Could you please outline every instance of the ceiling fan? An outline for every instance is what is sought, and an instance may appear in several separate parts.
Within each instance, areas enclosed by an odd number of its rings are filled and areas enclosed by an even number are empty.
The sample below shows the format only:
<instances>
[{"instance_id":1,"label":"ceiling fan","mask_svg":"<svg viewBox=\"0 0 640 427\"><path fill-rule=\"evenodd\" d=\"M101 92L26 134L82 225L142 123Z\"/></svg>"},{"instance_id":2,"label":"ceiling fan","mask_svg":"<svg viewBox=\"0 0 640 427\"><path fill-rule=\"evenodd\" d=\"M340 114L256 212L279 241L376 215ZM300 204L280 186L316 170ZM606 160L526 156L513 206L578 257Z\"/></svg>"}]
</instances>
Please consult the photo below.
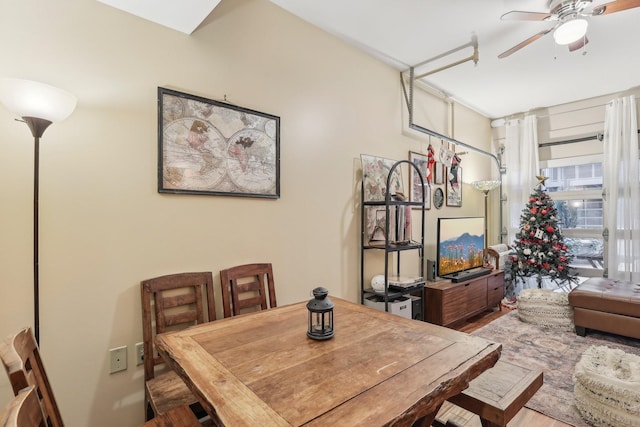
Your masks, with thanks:
<instances>
[{"instance_id":1,"label":"ceiling fan","mask_svg":"<svg viewBox=\"0 0 640 427\"><path fill-rule=\"evenodd\" d=\"M568 45L570 52L581 48L588 43L586 32L588 24L587 17L604 15L633 8L640 7L640 0L616 0L603 3L596 0L597 5L592 5L593 0L549 0L549 12L510 11L501 16L501 20L522 20L545 21L554 21L555 25L538 33L500 54L497 58L505 58L538 39L553 31L553 35L557 44Z\"/></svg>"}]
</instances>

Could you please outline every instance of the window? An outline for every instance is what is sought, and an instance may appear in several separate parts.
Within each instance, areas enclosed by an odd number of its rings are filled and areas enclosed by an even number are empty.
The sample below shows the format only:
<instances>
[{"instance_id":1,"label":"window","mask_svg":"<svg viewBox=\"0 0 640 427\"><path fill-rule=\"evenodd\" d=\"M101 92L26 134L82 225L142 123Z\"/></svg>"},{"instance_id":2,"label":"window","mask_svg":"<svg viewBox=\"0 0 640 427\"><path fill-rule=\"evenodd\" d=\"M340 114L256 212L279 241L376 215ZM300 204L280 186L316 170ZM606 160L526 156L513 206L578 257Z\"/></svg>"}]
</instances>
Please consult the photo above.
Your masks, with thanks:
<instances>
[{"instance_id":1,"label":"window","mask_svg":"<svg viewBox=\"0 0 640 427\"><path fill-rule=\"evenodd\" d=\"M602 194L603 183L602 172L602 155L592 155L543 161L541 173L548 178L546 182L546 187L550 197L554 200L558 215L558 224L562 230L567 245L571 248L571 252L574 256L572 266L577 269L579 274L585 276L593 276L602 274L604 255L604 242L602 235L604 224L604 218Z\"/></svg>"}]
</instances>

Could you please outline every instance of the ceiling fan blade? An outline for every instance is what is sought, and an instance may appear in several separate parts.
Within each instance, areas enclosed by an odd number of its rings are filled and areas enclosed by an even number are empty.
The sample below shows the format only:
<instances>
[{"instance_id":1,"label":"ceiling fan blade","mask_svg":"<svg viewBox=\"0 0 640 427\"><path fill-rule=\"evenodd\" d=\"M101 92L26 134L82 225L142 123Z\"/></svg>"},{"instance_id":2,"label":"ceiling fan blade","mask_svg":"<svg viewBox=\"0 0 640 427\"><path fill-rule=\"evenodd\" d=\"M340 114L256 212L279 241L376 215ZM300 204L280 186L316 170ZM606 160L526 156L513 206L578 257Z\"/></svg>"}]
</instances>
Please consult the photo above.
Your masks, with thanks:
<instances>
[{"instance_id":1,"label":"ceiling fan blade","mask_svg":"<svg viewBox=\"0 0 640 427\"><path fill-rule=\"evenodd\" d=\"M592 15L596 16L609 14L637 7L640 7L640 0L616 0L594 8L592 12Z\"/></svg>"},{"instance_id":2,"label":"ceiling fan blade","mask_svg":"<svg viewBox=\"0 0 640 427\"><path fill-rule=\"evenodd\" d=\"M589 41L587 37L585 36L572 43L568 44L569 51L572 52L576 50L580 49L586 45Z\"/></svg>"},{"instance_id":3,"label":"ceiling fan blade","mask_svg":"<svg viewBox=\"0 0 640 427\"><path fill-rule=\"evenodd\" d=\"M499 55L498 58L502 59L510 55L540 38L552 31L555 27L544 30L527 39L511 48L504 52Z\"/></svg>"},{"instance_id":4,"label":"ceiling fan blade","mask_svg":"<svg viewBox=\"0 0 640 427\"><path fill-rule=\"evenodd\" d=\"M503 20L528 20L539 21L551 19L552 17L551 13L538 12L516 11L511 11L502 15L500 19Z\"/></svg>"}]
</instances>

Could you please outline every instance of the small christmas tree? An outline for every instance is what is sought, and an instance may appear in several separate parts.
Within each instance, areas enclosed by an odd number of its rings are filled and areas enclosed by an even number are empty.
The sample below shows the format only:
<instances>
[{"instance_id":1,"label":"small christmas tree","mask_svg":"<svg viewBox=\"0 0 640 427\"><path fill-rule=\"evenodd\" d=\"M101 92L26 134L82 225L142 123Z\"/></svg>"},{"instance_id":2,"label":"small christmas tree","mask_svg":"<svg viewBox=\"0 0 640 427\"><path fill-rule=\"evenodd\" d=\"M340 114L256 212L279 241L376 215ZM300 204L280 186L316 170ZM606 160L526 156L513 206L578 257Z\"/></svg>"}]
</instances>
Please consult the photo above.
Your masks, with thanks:
<instances>
[{"instance_id":1,"label":"small christmas tree","mask_svg":"<svg viewBox=\"0 0 640 427\"><path fill-rule=\"evenodd\" d=\"M513 297L513 290L512 281L537 276L538 289L541 285L543 276L548 277L556 283L577 282L577 277L573 275L569 264L573 258L563 240L563 236L558 223L557 211L552 200L544 188L544 183L547 178L543 176L538 176L539 183L531 194L529 200L520 217L520 230L516 234L514 244L514 253L510 256L506 266L507 296Z\"/></svg>"}]
</instances>

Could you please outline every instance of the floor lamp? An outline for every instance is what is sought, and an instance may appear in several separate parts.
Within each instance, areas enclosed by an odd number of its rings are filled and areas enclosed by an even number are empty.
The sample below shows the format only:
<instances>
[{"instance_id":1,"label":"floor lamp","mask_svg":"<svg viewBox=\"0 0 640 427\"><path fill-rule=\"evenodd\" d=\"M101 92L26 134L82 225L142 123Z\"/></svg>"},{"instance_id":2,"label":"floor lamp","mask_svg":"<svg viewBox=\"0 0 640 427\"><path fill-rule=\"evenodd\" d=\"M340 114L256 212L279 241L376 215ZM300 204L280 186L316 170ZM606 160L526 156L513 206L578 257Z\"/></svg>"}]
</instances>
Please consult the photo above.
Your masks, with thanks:
<instances>
[{"instance_id":1,"label":"floor lamp","mask_svg":"<svg viewBox=\"0 0 640 427\"><path fill-rule=\"evenodd\" d=\"M488 193L501 185L501 181L497 180L481 180L472 182L472 186L476 189L484 193L484 207L485 227L485 231L484 241L485 250L488 246L488 220L487 216L488 212Z\"/></svg>"},{"instance_id":2,"label":"floor lamp","mask_svg":"<svg viewBox=\"0 0 640 427\"><path fill-rule=\"evenodd\" d=\"M62 121L70 115L75 108L77 101L76 97L66 91L41 83L27 80L15 79L0 79L0 102L10 111L22 119L16 119L27 124L34 138L34 149L33 236L34 242L33 246L34 298L34 336L39 344L39 247L38 209L39 189L39 141L45 131L51 123Z\"/></svg>"}]
</instances>

